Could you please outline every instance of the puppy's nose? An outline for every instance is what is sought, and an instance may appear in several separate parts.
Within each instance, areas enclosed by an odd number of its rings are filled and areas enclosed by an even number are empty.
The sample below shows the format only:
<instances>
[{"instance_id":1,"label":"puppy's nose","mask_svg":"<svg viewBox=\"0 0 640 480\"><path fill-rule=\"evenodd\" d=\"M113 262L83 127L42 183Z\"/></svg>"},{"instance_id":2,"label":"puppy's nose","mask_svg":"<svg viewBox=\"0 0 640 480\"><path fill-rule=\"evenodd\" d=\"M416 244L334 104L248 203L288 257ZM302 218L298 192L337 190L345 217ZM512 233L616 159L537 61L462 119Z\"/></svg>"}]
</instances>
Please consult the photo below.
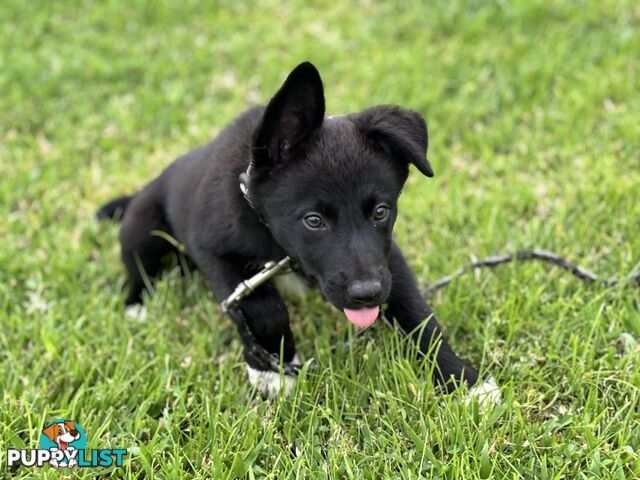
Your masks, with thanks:
<instances>
[{"instance_id":1,"label":"puppy's nose","mask_svg":"<svg viewBox=\"0 0 640 480\"><path fill-rule=\"evenodd\" d=\"M354 301L365 303L375 300L380 295L382 288L381 282L377 280L366 280L362 281L356 281L350 284L347 290L350 297Z\"/></svg>"}]
</instances>

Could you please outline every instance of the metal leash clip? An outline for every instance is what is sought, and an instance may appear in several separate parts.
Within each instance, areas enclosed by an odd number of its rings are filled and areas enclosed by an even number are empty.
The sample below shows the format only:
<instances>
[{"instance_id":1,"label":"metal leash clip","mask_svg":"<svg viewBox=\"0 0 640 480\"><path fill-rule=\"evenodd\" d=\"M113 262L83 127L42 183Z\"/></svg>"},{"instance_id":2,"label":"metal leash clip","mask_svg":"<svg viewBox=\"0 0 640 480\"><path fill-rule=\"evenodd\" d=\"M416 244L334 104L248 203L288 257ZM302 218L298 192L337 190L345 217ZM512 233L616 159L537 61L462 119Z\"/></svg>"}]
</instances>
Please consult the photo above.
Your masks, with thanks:
<instances>
[{"instance_id":1,"label":"metal leash clip","mask_svg":"<svg viewBox=\"0 0 640 480\"><path fill-rule=\"evenodd\" d=\"M257 273L251 277L239 283L234 290L232 294L221 303L222 310L227 313L229 308L236 304L239 301L253 292L258 287L273 277L279 274L288 273L290 269L291 258L287 256L278 262L271 261L266 263L264 267Z\"/></svg>"}]
</instances>

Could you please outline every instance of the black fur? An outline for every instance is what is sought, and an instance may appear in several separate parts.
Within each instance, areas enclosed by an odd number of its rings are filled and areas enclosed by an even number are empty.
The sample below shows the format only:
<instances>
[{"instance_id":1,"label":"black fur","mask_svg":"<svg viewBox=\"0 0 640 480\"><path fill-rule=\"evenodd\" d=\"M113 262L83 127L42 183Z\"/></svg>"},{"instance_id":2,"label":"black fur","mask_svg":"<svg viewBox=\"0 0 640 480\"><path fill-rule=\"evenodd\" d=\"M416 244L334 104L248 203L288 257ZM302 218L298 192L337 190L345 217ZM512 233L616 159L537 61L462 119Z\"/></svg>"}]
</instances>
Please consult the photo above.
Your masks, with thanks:
<instances>
[{"instance_id":1,"label":"black fur","mask_svg":"<svg viewBox=\"0 0 640 480\"><path fill-rule=\"evenodd\" d=\"M121 218L124 214L127 207L133 198L133 196L125 196L114 199L103 206L99 209L96 215L99 220L110 218Z\"/></svg>"},{"instance_id":2,"label":"black fur","mask_svg":"<svg viewBox=\"0 0 640 480\"><path fill-rule=\"evenodd\" d=\"M112 216L117 210L124 210L121 233L122 259L128 271L128 294L125 304L141 303L144 285L141 269L151 278L160 273L162 257L175 248L161 237L150 235L151 230L163 230L185 245L188 255L210 280L216 298L223 301L240 281L257 272L265 262L291 256L301 268L304 275L317 284L327 300L338 308L359 308L387 304L386 315L415 337L422 352L433 356L436 362L435 381L448 389L461 380L472 386L477 380L477 372L456 356L443 338L436 320L422 297L398 246L391 239L397 212L397 199L407 178L410 163L426 176L434 176L426 157L428 140L426 124L420 114L395 106L380 106L342 117L325 118L324 92L319 73L311 63L303 63L294 70L267 106L250 109L227 127L214 141L178 159L134 197L124 197L108 204L97 213L100 218ZM256 340L271 353L283 351L283 361L291 361L296 351L285 305L272 283L266 283L239 303ZM252 208L240 192L237 178L249 169L248 186Z\"/></svg>"}]
</instances>

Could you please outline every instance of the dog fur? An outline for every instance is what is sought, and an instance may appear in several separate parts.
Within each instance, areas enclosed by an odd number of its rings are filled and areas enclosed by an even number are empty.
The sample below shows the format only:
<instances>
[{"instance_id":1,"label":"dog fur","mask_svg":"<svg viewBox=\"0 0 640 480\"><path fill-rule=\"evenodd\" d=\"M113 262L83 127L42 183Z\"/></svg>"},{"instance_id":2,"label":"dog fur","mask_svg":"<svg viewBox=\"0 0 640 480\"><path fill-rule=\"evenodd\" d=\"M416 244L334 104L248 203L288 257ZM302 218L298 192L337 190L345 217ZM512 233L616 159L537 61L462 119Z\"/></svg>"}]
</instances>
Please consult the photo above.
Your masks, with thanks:
<instances>
[{"instance_id":1,"label":"dog fur","mask_svg":"<svg viewBox=\"0 0 640 480\"><path fill-rule=\"evenodd\" d=\"M208 144L177 159L165 171L135 195L118 198L99 209L98 218L122 216L120 236L123 261L128 273L128 294L124 303L129 307L143 303L144 275L154 278L161 272L163 257L176 249L163 238L150 234L154 229L166 232L185 245L188 256L205 273L219 302L225 299L240 281L256 273L267 261L278 260L287 255L293 258L305 280L318 286L325 298L339 309L370 308L386 304L385 315L416 341L420 351L435 361L434 382L449 392L459 383L480 387L477 370L464 363L449 347L432 312L424 300L399 247L392 240L392 230L397 214L397 199L408 176L410 163L427 178L434 175L426 156L428 144L427 125L420 114L397 106L383 105L341 117L325 117L324 89L317 69L308 62L296 67L266 107L255 107L241 115ZM274 356L282 352L282 362L293 362L296 351L286 306L272 282L266 282L238 304L256 341ZM252 382L267 394L275 394L273 373L255 361L245 340L245 357ZM239 189L239 176L245 174L249 203Z\"/></svg>"}]
</instances>

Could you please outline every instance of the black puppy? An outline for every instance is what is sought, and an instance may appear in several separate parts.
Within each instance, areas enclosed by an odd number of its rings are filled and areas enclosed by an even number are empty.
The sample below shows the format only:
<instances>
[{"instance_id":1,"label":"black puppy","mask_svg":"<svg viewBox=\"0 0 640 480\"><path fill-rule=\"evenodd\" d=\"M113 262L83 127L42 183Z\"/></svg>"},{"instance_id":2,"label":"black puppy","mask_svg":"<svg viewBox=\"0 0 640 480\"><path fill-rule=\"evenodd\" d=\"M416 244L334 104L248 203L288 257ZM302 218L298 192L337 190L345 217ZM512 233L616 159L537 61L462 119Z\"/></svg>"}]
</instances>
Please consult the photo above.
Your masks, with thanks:
<instances>
[{"instance_id":1,"label":"black puppy","mask_svg":"<svg viewBox=\"0 0 640 480\"><path fill-rule=\"evenodd\" d=\"M327 300L344 312L350 321L360 327L368 326L378 317L380 305L387 304L385 314L418 342L420 351L435 359L434 381L450 392L460 381L474 387L471 392L495 400L499 393L493 380L480 384L477 371L463 362L443 339L437 322L422 296L398 246L392 241L392 230L397 214L397 200L408 175L410 162L425 176L434 176L426 155L428 139L425 121L418 113L395 106L379 106L341 117L325 117L324 89L318 72L311 63L303 63L294 69L267 106L252 108L233 122L212 142L176 160L163 173L134 196L116 199L100 209L98 218L112 217L119 209L123 214L120 236L123 261L128 271L128 295L125 301L129 311L141 306L145 274L153 278L160 272L163 257L174 250L174 246L151 231L163 231L182 242L188 255L210 280L215 296L221 301L228 297L240 282L260 270L265 263L291 256L302 276L316 283ZM284 364L298 363L287 310L275 286L268 281L237 304L252 335L250 340L243 336L249 380L265 394L274 395L281 385L279 375L253 356L254 341L273 355L283 354ZM285 383L288 392L295 378L288 376ZM247 191L241 192L239 181L241 175Z\"/></svg>"}]
</instances>

